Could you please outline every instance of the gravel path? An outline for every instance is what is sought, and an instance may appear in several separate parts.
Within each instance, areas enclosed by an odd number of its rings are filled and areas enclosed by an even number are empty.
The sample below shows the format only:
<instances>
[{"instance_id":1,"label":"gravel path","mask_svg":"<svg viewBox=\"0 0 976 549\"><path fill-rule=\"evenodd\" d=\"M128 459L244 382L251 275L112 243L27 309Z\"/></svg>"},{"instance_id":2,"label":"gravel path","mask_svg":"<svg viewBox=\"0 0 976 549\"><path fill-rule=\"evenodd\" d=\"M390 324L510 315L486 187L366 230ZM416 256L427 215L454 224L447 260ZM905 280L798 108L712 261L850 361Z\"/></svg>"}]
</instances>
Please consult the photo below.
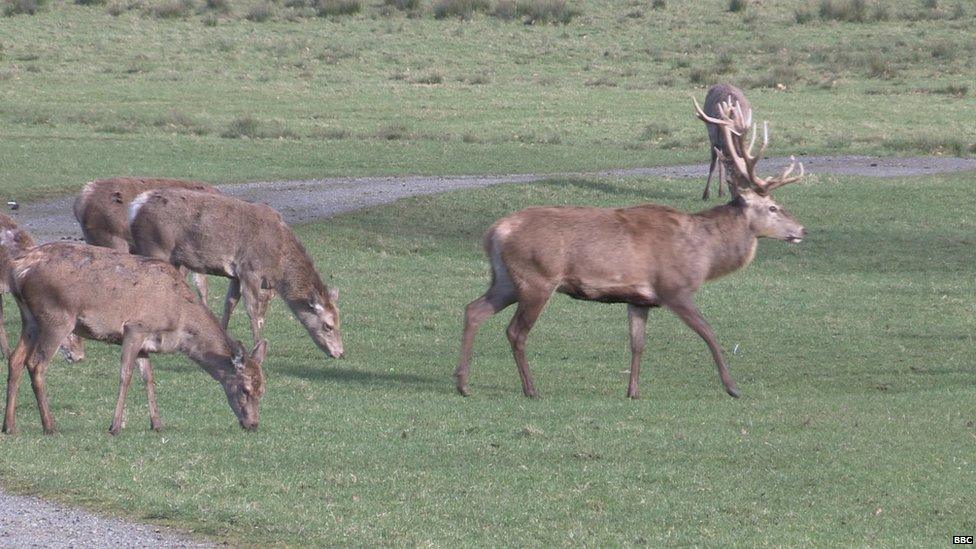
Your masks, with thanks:
<instances>
[{"instance_id":1,"label":"gravel path","mask_svg":"<svg viewBox=\"0 0 976 549\"><path fill-rule=\"evenodd\" d=\"M248 201L265 202L280 211L289 223L303 223L325 218L338 213L394 201L403 197L509 183L523 183L553 178L610 177L637 177L650 176L698 179L693 189L696 193L707 172L707 165L685 165L681 166L623 169L589 173L533 174L440 177L432 176L340 178L302 181L260 182L222 186L222 191ZM31 497L11 496L0 491L0 547L210 547L177 532L114 518L101 517L82 511L64 507ZM893 158L850 156L801 158L809 173L893 177L967 171L976 171L976 159L944 158ZM72 214L73 196L39 203L23 204L18 210L9 212L17 222L32 232L39 241L80 238L80 232ZM770 171L781 169L789 161L783 157L764 160L764 167Z\"/></svg>"},{"instance_id":2,"label":"gravel path","mask_svg":"<svg viewBox=\"0 0 976 549\"><path fill-rule=\"evenodd\" d=\"M14 496L0 492L0 547L80 548L85 547L110 548L139 547L214 547L194 540L189 536L170 530L148 525L134 523L115 518L101 517L88 512L64 507L32 497Z\"/></svg>"},{"instance_id":3,"label":"gravel path","mask_svg":"<svg viewBox=\"0 0 976 549\"><path fill-rule=\"evenodd\" d=\"M621 169L587 173L527 174L476 176L427 176L336 178L300 181L260 182L221 186L221 191L251 202L264 202L280 211L288 223L312 222L343 212L394 201L403 197L502 184L523 183L554 178L609 177L643 177L648 176L703 179L707 174L707 164ZM809 173L882 177L893 177L967 171L976 171L976 159L932 157L905 158L852 156L804 157L800 159ZM82 238L72 214L73 196L39 203L21 205L20 209L8 213L40 241ZM763 167L771 172L781 170L789 160L785 158L771 158L763 161Z\"/></svg>"}]
</instances>

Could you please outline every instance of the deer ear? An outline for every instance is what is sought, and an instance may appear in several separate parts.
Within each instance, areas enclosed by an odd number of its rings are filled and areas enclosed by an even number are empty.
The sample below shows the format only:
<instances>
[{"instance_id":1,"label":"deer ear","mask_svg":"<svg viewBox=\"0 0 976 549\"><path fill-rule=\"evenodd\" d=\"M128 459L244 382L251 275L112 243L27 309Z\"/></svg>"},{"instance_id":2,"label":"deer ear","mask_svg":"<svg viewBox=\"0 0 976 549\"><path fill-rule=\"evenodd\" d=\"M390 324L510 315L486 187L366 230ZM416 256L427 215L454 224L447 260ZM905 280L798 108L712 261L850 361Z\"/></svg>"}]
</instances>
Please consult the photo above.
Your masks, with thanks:
<instances>
[{"instance_id":1,"label":"deer ear","mask_svg":"<svg viewBox=\"0 0 976 549\"><path fill-rule=\"evenodd\" d=\"M254 348L251 353L251 359L260 365L264 362L267 353L268 341L265 339L261 339Z\"/></svg>"},{"instance_id":2,"label":"deer ear","mask_svg":"<svg viewBox=\"0 0 976 549\"><path fill-rule=\"evenodd\" d=\"M331 302L337 302L339 297L339 292L337 288L330 288L328 291L328 296Z\"/></svg>"}]
</instances>

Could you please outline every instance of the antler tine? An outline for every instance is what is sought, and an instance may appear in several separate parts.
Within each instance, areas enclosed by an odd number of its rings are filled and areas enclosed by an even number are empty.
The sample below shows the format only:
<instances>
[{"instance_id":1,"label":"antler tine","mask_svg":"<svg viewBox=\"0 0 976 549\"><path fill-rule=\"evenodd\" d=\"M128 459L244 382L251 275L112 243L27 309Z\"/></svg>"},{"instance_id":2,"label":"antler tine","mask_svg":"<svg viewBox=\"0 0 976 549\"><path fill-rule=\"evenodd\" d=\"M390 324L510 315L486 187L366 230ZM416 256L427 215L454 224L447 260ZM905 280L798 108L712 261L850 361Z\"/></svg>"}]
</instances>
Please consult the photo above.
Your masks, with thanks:
<instances>
[{"instance_id":1,"label":"antler tine","mask_svg":"<svg viewBox=\"0 0 976 549\"><path fill-rule=\"evenodd\" d=\"M725 112L722 112L723 118L721 119L708 116L701 108L696 99L692 97L697 117L704 122L714 124L720 127L729 128L730 132L735 135L740 135L740 133L734 129L729 127L735 123L727 117ZM722 105L720 105L720 111L724 111Z\"/></svg>"},{"instance_id":2,"label":"antler tine","mask_svg":"<svg viewBox=\"0 0 976 549\"><path fill-rule=\"evenodd\" d=\"M805 174L805 171L802 162L798 163L793 155L790 157L791 162L778 177L771 177L767 179L767 183L765 188L767 193L777 188L787 184L795 182L803 178ZM799 173L796 175L791 177L790 175L798 165L799 167Z\"/></svg>"}]
</instances>

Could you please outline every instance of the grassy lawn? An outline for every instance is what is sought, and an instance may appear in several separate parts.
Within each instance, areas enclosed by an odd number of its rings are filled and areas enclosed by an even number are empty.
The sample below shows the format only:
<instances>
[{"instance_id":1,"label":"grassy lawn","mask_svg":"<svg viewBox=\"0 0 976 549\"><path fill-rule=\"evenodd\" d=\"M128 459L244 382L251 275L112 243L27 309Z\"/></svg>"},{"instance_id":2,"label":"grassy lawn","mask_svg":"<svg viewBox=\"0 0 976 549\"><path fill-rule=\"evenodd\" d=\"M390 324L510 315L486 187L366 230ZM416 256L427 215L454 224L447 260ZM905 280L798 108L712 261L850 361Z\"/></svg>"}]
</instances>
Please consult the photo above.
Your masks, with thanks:
<instances>
[{"instance_id":1,"label":"grassy lawn","mask_svg":"<svg viewBox=\"0 0 976 549\"><path fill-rule=\"evenodd\" d=\"M730 12L728 1L670 2L655 10L651 2L586 0L571 3L579 13L566 24L528 24L491 15L505 0L492 0L468 18L435 19L434 2L422 1L413 13L365 0L355 15L319 17L300 0L231 2L231 13L205 8L203 0L110 0L108 4L78 5L66 0L51 0L36 14L0 18L0 193L22 201L72 191L91 178L122 174L194 177L216 182L343 175L422 173L550 172L702 161L705 132L690 110L689 94L702 96L708 83L728 80L746 88L759 116L773 121L773 153L975 154L972 82L976 81L976 9L971 2L871 1L860 23L821 17L815 2L788 0L754 2L743 12ZM2 0L2 5L42 0Z\"/></svg>"},{"instance_id":2,"label":"grassy lawn","mask_svg":"<svg viewBox=\"0 0 976 549\"><path fill-rule=\"evenodd\" d=\"M820 177L783 190L778 197L811 232L799 247L765 240L749 269L704 287L697 300L718 334L744 398L725 396L703 342L667 311L652 312L640 402L624 399L629 356L625 307L554 298L529 340L529 355L541 399L524 399L503 332L510 310L486 323L476 341L469 399L455 395L451 376L455 365L463 305L487 287L487 267L479 246L481 232L500 215L532 204L629 204L650 200L685 209L699 208L698 183L657 180L560 180L411 199L298 228L321 270L339 287L348 359L328 362L277 300L267 323L271 349L266 366L269 382L258 433L244 433L237 426L218 385L180 356L155 360L165 433L149 433L142 390L130 391L127 427L117 439L106 435L116 391L119 348L91 344L89 360L76 366L55 363L47 380L60 435L42 437L32 394L25 387L19 400L20 435L0 437L0 473L6 486L85 506L252 543L321 544L690 544L945 545L950 534L973 532L976 430L974 230L971 175L896 180ZM248 333L240 311L233 331Z\"/></svg>"}]
</instances>

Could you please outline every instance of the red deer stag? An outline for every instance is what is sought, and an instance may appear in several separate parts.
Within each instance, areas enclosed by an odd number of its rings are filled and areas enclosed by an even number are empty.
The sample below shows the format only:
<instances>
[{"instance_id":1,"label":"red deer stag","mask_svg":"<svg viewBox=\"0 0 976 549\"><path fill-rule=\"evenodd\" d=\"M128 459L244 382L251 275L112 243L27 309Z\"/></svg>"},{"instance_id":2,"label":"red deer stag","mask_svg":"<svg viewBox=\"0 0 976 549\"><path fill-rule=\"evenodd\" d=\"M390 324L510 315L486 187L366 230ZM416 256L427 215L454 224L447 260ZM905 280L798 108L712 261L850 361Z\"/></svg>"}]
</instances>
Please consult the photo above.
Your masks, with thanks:
<instances>
[{"instance_id":1,"label":"red deer stag","mask_svg":"<svg viewBox=\"0 0 976 549\"><path fill-rule=\"evenodd\" d=\"M803 174L790 177L795 162L778 177L759 178L754 169L761 156L741 147L742 136L732 132L733 126L744 123L740 112L732 119L733 107L723 108L719 119L706 116L695 103L697 115L704 121L717 124L731 144L727 150L738 170L732 174L738 188L731 202L692 215L663 206L648 204L625 208L559 207L531 207L498 220L487 232L483 244L491 266L491 284L486 293L466 306L459 364L455 373L458 392L468 396L469 367L476 330L487 318L514 303L519 305L506 331L526 396L536 396L525 353L525 341L530 331L554 291L582 300L628 304L632 358L628 397L639 398L639 366L644 346L646 321L649 308L663 306L671 310L707 343L727 393L736 398L738 394L712 330L694 305L693 296L703 283L746 267L754 257L758 236L799 243L806 230L769 196L773 189L800 179Z\"/></svg>"},{"instance_id":2,"label":"red deer stag","mask_svg":"<svg viewBox=\"0 0 976 549\"><path fill-rule=\"evenodd\" d=\"M116 177L91 181L84 186L73 207L74 216L80 224L85 241L90 244L105 247L124 252L132 252L132 238L128 225L128 209L131 202L140 194L150 190L166 188L188 189L208 193L219 193L216 188L201 182L159 178ZM205 274L194 273L193 278L202 300L206 303L208 298L208 288Z\"/></svg>"},{"instance_id":3,"label":"red deer stag","mask_svg":"<svg viewBox=\"0 0 976 549\"><path fill-rule=\"evenodd\" d=\"M707 92L703 110L708 117L716 118L720 116L720 105L724 103L732 105L734 109L742 113L741 117L736 116L733 120L738 120L743 126L736 128L736 133L742 133L748 130L752 123L752 110L749 102L742 91L737 87L727 84L717 84L710 87ZM706 123L709 139L711 156L708 176L702 197L706 201L709 197L711 179L717 164L719 172L718 183L718 196L724 196L723 186L725 182L725 167L724 162L717 162L720 151L724 151L728 145L722 136L722 132L716 124ZM737 154L742 154L742 150L737 150Z\"/></svg>"},{"instance_id":4,"label":"red deer stag","mask_svg":"<svg viewBox=\"0 0 976 549\"><path fill-rule=\"evenodd\" d=\"M125 399L133 368L137 364L146 383L152 430L162 429L148 353L180 351L196 362L222 385L230 405L243 429L254 430L258 424L258 403L264 391L264 377L261 367L266 351L266 342L260 342L248 357L239 342L230 338L212 313L189 288L178 271L167 263L104 248L72 243L50 243L24 251L18 249L12 232L5 231L0 240L14 258L9 278L12 291L20 307L23 325L20 339L9 360L6 408L3 429L5 433L15 433L15 408L18 385L25 366L29 372L45 433L54 433L55 425L45 392L45 375L48 364L59 343L71 332L83 337L121 345L122 351L118 400L109 432L116 435L122 426Z\"/></svg>"},{"instance_id":5,"label":"red deer stag","mask_svg":"<svg viewBox=\"0 0 976 549\"><path fill-rule=\"evenodd\" d=\"M137 252L198 272L230 278L221 324L226 328L231 314L242 294L250 321L254 340L259 341L270 299L278 292L320 349L331 357L342 357L344 352L340 332L337 292L326 287L305 249L278 213L269 206L249 203L220 194L207 194L179 189L162 189L141 194L130 205L129 224Z\"/></svg>"},{"instance_id":6,"label":"red deer stag","mask_svg":"<svg viewBox=\"0 0 976 549\"><path fill-rule=\"evenodd\" d=\"M12 259L6 247L0 245L0 350L6 359L10 359L10 348L3 320L3 306L2 293L10 293L9 275L13 267ZM11 231L10 237L19 249L26 250L34 247L34 241L28 232L18 227L15 221L0 212L0 231ZM78 362L84 359L84 346L81 339L71 334L65 340L60 348L67 362Z\"/></svg>"}]
</instances>

